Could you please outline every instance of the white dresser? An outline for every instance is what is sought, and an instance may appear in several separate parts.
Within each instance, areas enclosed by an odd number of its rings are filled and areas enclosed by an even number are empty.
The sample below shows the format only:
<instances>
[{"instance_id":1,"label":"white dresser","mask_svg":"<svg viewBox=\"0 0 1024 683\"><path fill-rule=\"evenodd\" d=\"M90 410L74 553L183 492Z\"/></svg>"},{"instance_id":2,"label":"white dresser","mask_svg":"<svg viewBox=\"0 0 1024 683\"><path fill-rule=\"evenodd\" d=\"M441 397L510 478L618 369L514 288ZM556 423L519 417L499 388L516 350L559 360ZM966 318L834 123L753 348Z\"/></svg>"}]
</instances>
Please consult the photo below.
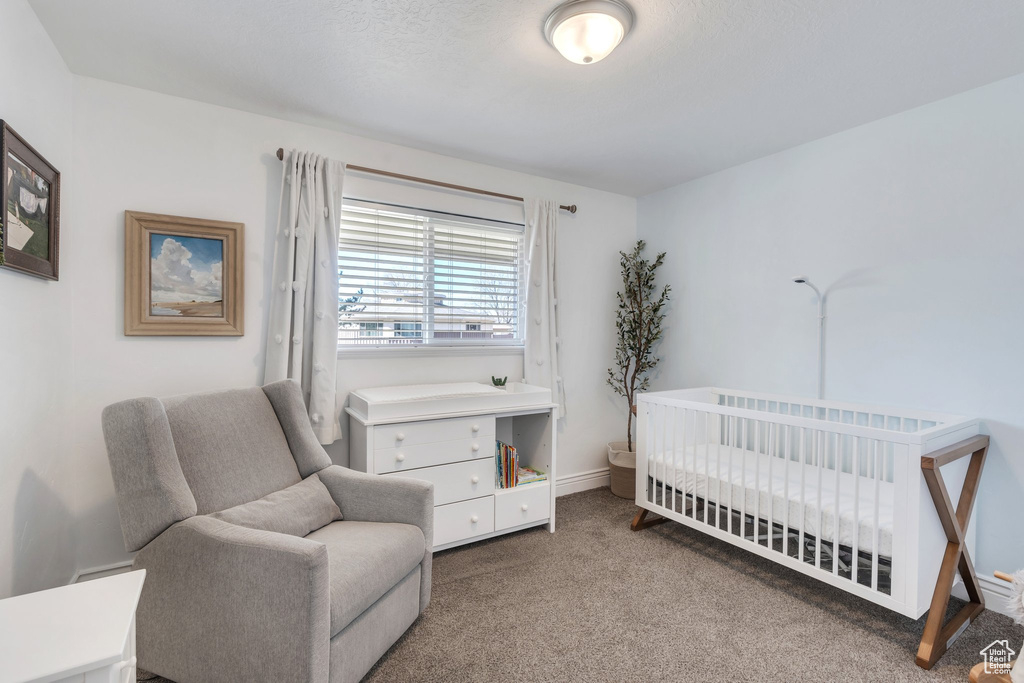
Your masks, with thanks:
<instances>
[{"instance_id":1,"label":"white dresser","mask_svg":"<svg viewBox=\"0 0 1024 683\"><path fill-rule=\"evenodd\" d=\"M53 682L72 683L134 683L136 678L135 637L135 612L145 578L145 569L20 596L0 601L0 678L3 683Z\"/></svg>"},{"instance_id":2,"label":"white dresser","mask_svg":"<svg viewBox=\"0 0 1024 683\"><path fill-rule=\"evenodd\" d=\"M427 385L358 390L349 396L350 468L376 475L413 477L434 483L434 550L440 550L506 533L545 524L554 533L557 406L551 403L550 390L515 383L500 392L484 385L465 384ZM547 480L505 489L495 487L495 446L496 440L517 448L520 464L534 466L547 474Z\"/></svg>"}]
</instances>

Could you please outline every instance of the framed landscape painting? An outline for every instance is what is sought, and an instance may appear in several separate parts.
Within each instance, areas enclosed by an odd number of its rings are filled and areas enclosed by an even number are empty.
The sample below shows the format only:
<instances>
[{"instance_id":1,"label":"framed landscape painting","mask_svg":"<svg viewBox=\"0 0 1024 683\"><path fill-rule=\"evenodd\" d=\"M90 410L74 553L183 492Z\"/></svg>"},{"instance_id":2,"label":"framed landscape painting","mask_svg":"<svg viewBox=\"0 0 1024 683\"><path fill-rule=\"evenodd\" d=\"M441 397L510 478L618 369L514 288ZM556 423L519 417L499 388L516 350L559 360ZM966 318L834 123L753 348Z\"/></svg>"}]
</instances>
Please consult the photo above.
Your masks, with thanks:
<instances>
[{"instance_id":1,"label":"framed landscape painting","mask_svg":"<svg viewBox=\"0 0 1024 683\"><path fill-rule=\"evenodd\" d=\"M0 262L6 267L46 279L58 280L60 209L60 173L4 122L0 121L0 224L2 228L2 241L0 245Z\"/></svg>"},{"instance_id":2,"label":"framed landscape painting","mask_svg":"<svg viewBox=\"0 0 1024 683\"><path fill-rule=\"evenodd\" d=\"M125 334L129 336L240 336L244 334L244 279L243 274L244 224L126 211L125 216Z\"/></svg>"}]
</instances>

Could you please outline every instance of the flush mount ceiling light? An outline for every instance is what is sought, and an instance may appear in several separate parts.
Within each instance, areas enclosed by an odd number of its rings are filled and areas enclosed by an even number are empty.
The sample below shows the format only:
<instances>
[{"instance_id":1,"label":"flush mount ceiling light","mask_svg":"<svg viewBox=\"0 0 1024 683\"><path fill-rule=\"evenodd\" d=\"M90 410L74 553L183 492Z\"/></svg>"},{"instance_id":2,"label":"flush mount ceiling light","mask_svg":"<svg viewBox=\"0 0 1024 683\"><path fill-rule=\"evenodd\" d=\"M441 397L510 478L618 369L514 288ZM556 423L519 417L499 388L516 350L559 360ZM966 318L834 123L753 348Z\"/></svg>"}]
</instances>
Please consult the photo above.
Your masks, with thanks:
<instances>
[{"instance_id":1,"label":"flush mount ceiling light","mask_svg":"<svg viewBox=\"0 0 1024 683\"><path fill-rule=\"evenodd\" d=\"M571 0L562 4L549 15L544 24L544 36L567 60L579 64L590 64L598 62L612 52L630 30L634 20L633 10L621 0Z\"/></svg>"}]
</instances>

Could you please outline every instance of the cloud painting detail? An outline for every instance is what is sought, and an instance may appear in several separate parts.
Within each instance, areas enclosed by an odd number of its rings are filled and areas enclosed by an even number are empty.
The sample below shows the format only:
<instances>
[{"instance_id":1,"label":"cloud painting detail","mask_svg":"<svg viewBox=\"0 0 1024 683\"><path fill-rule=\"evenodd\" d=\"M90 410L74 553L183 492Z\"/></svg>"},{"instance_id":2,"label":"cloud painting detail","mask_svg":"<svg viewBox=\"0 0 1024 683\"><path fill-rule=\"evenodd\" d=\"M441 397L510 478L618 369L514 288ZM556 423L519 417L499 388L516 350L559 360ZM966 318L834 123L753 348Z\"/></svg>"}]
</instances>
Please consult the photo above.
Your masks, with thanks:
<instances>
[{"instance_id":1,"label":"cloud painting detail","mask_svg":"<svg viewBox=\"0 0 1024 683\"><path fill-rule=\"evenodd\" d=\"M151 315L162 316L223 317L223 241L218 239L164 235L153 233L150 237L151 256L150 283Z\"/></svg>"}]
</instances>

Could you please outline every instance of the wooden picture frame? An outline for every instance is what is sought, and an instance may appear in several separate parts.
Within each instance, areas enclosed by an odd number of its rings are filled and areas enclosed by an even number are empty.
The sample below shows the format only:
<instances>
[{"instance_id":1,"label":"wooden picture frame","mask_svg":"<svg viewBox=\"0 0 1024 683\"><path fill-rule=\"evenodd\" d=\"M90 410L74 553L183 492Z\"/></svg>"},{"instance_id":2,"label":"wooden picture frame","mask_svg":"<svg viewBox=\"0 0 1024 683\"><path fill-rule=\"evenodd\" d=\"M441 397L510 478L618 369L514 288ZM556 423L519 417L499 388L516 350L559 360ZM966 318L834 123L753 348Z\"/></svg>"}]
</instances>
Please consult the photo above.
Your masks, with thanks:
<instances>
[{"instance_id":1,"label":"wooden picture frame","mask_svg":"<svg viewBox=\"0 0 1024 683\"><path fill-rule=\"evenodd\" d=\"M243 336L244 330L244 224L130 211L125 211L125 297L124 332L126 336Z\"/></svg>"},{"instance_id":2,"label":"wooden picture frame","mask_svg":"<svg viewBox=\"0 0 1024 683\"><path fill-rule=\"evenodd\" d=\"M46 279L59 280L60 173L4 121L0 120L0 222L2 226L1 259L5 267Z\"/></svg>"}]
</instances>

